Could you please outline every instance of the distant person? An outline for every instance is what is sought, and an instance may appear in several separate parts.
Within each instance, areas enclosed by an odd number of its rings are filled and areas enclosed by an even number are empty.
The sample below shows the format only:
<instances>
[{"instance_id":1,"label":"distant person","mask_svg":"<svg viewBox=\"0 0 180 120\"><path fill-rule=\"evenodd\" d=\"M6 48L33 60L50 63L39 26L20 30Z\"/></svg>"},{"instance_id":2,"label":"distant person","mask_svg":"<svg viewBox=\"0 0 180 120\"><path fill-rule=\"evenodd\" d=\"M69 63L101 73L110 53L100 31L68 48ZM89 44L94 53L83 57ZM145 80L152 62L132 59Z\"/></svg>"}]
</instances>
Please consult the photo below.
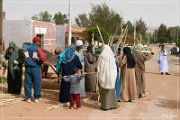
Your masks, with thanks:
<instances>
[{"instance_id":1,"label":"distant person","mask_svg":"<svg viewBox=\"0 0 180 120\"><path fill-rule=\"evenodd\" d=\"M122 100L128 102L132 102L132 100L135 100L137 96L136 80L135 75L135 62L134 58L131 53L131 49L129 47L125 47L123 50L124 55L123 53L123 55L121 59L120 57L120 62L122 67L121 70L121 98Z\"/></svg>"},{"instance_id":2,"label":"distant person","mask_svg":"<svg viewBox=\"0 0 180 120\"><path fill-rule=\"evenodd\" d=\"M103 48L101 55L99 57L97 64L98 79L99 89L100 98L101 108L103 110L115 109L119 107L118 106L116 99L115 92L115 86L117 74L117 70L115 60L114 55L111 49L108 45L104 45Z\"/></svg>"},{"instance_id":3,"label":"distant person","mask_svg":"<svg viewBox=\"0 0 180 120\"><path fill-rule=\"evenodd\" d=\"M141 44L137 44L135 47L135 49L133 55L134 59L136 63L135 68L136 81L137 91L138 97L141 98L145 96L145 63L146 61L151 59L152 58L152 54L154 53L148 54L145 55L143 52L141 52L143 48L143 45Z\"/></svg>"},{"instance_id":4,"label":"distant person","mask_svg":"<svg viewBox=\"0 0 180 120\"><path fill-rule=\"evenodd\" d=\"M38 103L41 99L41 85L42 77L41 70L41 66L44 62L45 60L45 56L41 48L40 49L41 43L41 39L38 37L34 37L33 39L33 43L25 52L26 59L25 62L25 77L24 86L26 102L30 103L32 98L32 86L33 84L34 92L34 102Z\"/></svg>"},{"instance_id":5,"label":"distant person","mask_svg":"<svg viewBox=\"0 0 180 120\"><path fill-rule=\"evenodd\" d=\"M22 66L25 60L25 56L22 49L19 49L14 42L10 42L5 54L5 59L8 60L8 70L7 77L8 89L8 93L12 94L16 94L17 95L21 94L22 82Z\"/></svg>"},{"instance_id":6,"label":"distant person","mask_svg":"<svg viewBox=\"0 0 180 120\"><path fill-rule=\"evenodd\" d=\"M63 51L59 56L58 60L57 61L56 68L56 72L58 73L60 72L62 76L67 76L72 75L74 74L74 70L75 68L82 69L82 66L78 56L76 55L75 54L75 50L76 50L75 46L72 45L70 46ZM59 102L63 103L65 107L66 106L69 106L70 98L70 82L64 82L66 81L62 78L61 80L59 96Z\"/></svg>"},{"instance_id":7,"label":"distant person","mask_svg":"<svg viewBox=\"0 0 180 120\"><path fill-rule=\"evenodd\" d=\"M87 53L92 53L90 54L95 55L95 47L93 42L91 42L87 48Z\"/></svg>"},{"instance_id":8,"label":"distant person","mask_svg":"<svg viewBox=\"0 0 180 120\"><path fill-rule=\"evenodd\" d=\"M114 40L112 46L111 44L111 48L115 56L117 56L118 52L117 54L117 44L118 40Z\"/></svg>"},{"instance_id":9,"label":"distant person","mask_svg":"<svg viewBox=\"0 0 180 120\"><path fill-rule=\"evenodd\" d=\"M168 65L167 56L167 52L165 48L165 47L164 43L162 46L161 44L161 48L159 52L158 53L158 62L160 66L160 72L162 76L165 72L166 75L170 75L168 72Z\"/></svg>"},{"instance_id":10,"label":"distant person","mask_svg":"<svg viewBox=\"0 0 180 120\"><path fill-rule=\"evenodd\" d=\"M91 53L87 53L85 57L85 72L89 73L91 72L95 72L91 74L86 74L85 77L85 86L86 92L95 92L96 90L96 80L97 78L95 73L96 69L96 57L92 55L94 54Z\"/></svg>"},{"instance_id":11,"label":"distant person","mask_svg":"<svg viewBox=\"0 0 180 120\"><path fill-rule=\"evenodd\" d=\"M81 81L84 76L82 75L83 74L79 75L79 69L77 68L75 68L73 72L73 75L68 76L64 76L64 81L66 82L70 82L70 107L68 108L72 109L70 108L74 108L74 101L76 101L76 108L74 109L77 109L81 107L80 98L80 79Z\"/></svg>"},{"instance_id":12,"label":"distant person","mask_svg":"<svg viewBox=\"0 0 180 120\"><path fill-rule=\"evenodd\" d=\"M75 54L78 56L81 63L83 67L81 71L83 74L84 72L84 66L85 64L83 51L82 50L83 44L82 40L77 40L75 44L76 44L76 49ZM85 79L83 78L80 82L80 89L81 93L80 94L81 98L82 98L86 97L85 86Z\"/></svg>"}]
</instances>

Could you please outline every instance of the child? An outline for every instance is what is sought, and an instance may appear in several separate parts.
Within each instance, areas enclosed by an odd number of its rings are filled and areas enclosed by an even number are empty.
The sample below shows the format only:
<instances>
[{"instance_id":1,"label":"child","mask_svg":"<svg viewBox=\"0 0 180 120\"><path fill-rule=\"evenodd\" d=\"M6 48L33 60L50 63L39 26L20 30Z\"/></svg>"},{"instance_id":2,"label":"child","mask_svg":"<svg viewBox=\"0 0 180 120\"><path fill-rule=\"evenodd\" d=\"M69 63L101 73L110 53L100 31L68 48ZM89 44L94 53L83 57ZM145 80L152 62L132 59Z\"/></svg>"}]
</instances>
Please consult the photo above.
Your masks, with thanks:
<instances>
[{"instance_id":1,"label":"child","mask_svg":"<svg viewBox=\"0 0 180 120\"><path fill-rule=\"evenodd\" d=\"M74 75L66 76L64 76L64 81L69 82L71 82L70 93L70 108L69 106L70 110L73 106L74 108L74 99L76 102L76 107L77 109L81 107L80 100L80 81L84 76L81 74L79 77L79 70L80 69L76 68L74 70Z\"/></svg>"}]
</instances>

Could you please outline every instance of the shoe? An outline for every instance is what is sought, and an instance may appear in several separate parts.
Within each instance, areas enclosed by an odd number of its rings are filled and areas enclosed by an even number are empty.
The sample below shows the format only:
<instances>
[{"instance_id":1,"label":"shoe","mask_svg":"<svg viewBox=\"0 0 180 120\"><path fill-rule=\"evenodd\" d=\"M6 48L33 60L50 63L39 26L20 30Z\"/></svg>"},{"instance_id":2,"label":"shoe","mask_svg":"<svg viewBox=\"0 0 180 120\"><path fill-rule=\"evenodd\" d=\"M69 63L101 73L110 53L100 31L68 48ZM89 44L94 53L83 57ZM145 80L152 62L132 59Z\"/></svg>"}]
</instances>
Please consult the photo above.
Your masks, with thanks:
<instances>
[{"instance_id":1,"label":"shoe","mask_svg":"<svg viewBox=\"0 0 180 120\"><path fill-rule=\"evenodd\" d=\"M29 98L25 100L27 103L31 103L31 99Z\"/></svg>"},{"instance_id":2,"label":"shoe","mask_svg":"<svg viewBox=\"0 0 180 120\"><path fill-rule=\"evenodd\" d=\"M172 75L170 73L166 72L166 75Z\"/></svg>"},{"instance_id":3,"label":"shoe","mask_svg":"<svg viewBox=\"0 0 180 120\"><path fill-rule=\"evenodd\" d=\"M40 102L41 101L37 98L33 101L36 103Z\"/></svg>"},{"instance_id":4,"label":"shoe","mask_svg":"<svg viewBox=\"0 0 180 120\"><path fill-rule=\"evenodd\" d=\"M161 72L161 75L163 75L163 72Z\"/></svg>"},{"instance_id":5,"label":"shoe","mask_svg":"<svg viewBox=\"0 0 180 120\"><path fill-rule=\"evenodd\" d=\"M117 100L117 102L122 102L119 100Z\"/></svg>"},{"instance_id":6,"label":"shoe","mask_svg":"<svg viewBox=\"0 0 180 120\"><path fill-rule=\"evenodd\" d=\"M68 102L66 103L65 104L64 102L63 107L69 107L70 105L70 103Z\"/></svg>"}]
</instances>

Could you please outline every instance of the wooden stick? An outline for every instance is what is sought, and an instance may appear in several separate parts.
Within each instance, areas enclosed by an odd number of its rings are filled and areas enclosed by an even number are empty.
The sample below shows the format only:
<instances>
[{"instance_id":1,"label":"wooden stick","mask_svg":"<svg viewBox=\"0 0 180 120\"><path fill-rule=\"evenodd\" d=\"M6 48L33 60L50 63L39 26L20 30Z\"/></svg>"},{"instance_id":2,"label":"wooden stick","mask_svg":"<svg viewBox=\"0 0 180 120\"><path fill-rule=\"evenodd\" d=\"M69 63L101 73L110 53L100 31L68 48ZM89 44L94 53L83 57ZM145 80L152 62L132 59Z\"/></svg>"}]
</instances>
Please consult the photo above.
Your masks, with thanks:
<instances>
[{"instance_id":1,"label":"wooden stick","mask_svg":"<svg viewBox=\"0 0 180 120\"><path fill-rule=\"evenodd\" d=\"M128 31L128 30L127 28L125 38L123 44L124 45L125 44Z\"/></svg>"},{"instance_id":2,"label":"wooden stick","mask_svg":"<svg viewBox=\"0 0 180 120\"><path fill-rule=\"evenodd\" d=\"M81 74L87 75L90 74L95 74L99 72L88 72L90 73L85 72ZM75 74L73 75L79 76L79 74ZM64 78L64 76L59 77L62 78ZM68 77L70 76L65 76Z\"/></svg>"},{"instance_id":3,"label":"wooden stick","mask_svg":"<svg viewBox=\"0 0 180 120\"><path fill-rule=\"evenodd\" d=\"M63 105L60 103L57 105L55 105L44 110L44 111L48 111L59 107Z\"/></svg>"},{"instance_id":4,"label":"wooden stick","mask_svg":"<svg viewBox=\"0 0 180 120\"><path fill-rule=\"evenodd\" d=\"M97 24L97 28L101 38L102 43L104 46L104 41L100 30Z\"/></svg>"},{"instance_id":5,"label":"wooden stick","mask_svg":"<svg viewBox=\"0 0 180 120\"><path fill-rule=\"evenodd\" d=\"M121 41L122 43L123 37L123 35L124 37L128 27L128 23L124 31L123 30L123 34L120 35L120 37L116 50L118 50L118 46L119 48Z\"/></svg>"},{"instance_id":6,"label":"wooden stick","mask_svg":"<svg viewBox=\"0 0 180 120\"><path fill-rule=\"evenodd\" d=\"M111 42L112 35L110 35L108 43L109 46Z\"/></svg>"}]
</instances>

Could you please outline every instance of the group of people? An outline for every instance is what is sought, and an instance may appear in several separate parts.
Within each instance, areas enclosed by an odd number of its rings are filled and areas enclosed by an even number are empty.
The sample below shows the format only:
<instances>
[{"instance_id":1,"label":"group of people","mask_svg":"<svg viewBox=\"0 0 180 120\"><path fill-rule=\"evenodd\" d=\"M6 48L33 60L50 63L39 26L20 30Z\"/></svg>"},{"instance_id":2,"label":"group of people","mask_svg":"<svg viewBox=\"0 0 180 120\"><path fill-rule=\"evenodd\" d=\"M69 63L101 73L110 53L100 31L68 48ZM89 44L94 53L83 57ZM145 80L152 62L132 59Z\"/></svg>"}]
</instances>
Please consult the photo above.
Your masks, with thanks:
<instances>
[{"instance_id":1,"label":"group of people","mask_svg":"<svg viewBox=\"0 0 180 120\"><path fill-rule=\"evenodd\" d=\"M142 52L143 46L142 44L138 44L132 49L129 47L124 47L122 51L123 52L116 50L117 47L115 43L110 47L109 45L103 45L101 53L97 55L92 44L88 47L86 54L83 50L83 40L77 40L71 45L66 47L58 56L56 67L56 72L61 75L60 89L59 94L59 102L63 103L64 106L69 106L69 108L74 108L78 109L82 106L80 100L86 97L86 92L99 93L98 99L101 104L101 109L104 110L115 109L119 107L118 102L124 101L127 102L131 102L137 98L141 98L145 96L145 62L152 58L153 53L151 54L145 54ZM24 62L25 70L24 90L26 101L30 103L33 99L35 103L41 101L41 66L44 62L45 56L41 48L40 47L41 43L41 39L38 37L33 37L33 44L24 51L16 47L15 43L11 42L8 49L6 51L5 58L9 60L8 67L8 92L14 94L21 94L22 74L22 66ZM169 74L167 70L167 64L164 60L167 56L163 46L159 52L158 57L158 61L160 65L161 74L165 73ZM34 88L34 94L32 98L32 84ZM76 107L74 107L74 101L76 101ZM161 67L165 65L166 67Z\"/></svg>"},{"instance_id":2,"label":"group of people","mask_svg":"<svg viewBox=\"0 0 180 120\"><path fill-rule=\"evenodd\" d=\"M75 44L73 44L64 50L59 56L56 67L57 73L61 73L62 77L61 78L60 91L59 98L59 102L63 103L65 106L69 106L68 104L70 101L70 108L74 107L74 102L76 99L77 105L75 108L80 108L80 98L84 98L86 96L85 92L98 92L100 97L99 101L101 104L101 109L103 110L114 109L119 107L117 102L124 101L130 102L138 97L140 98L145 95L145 61L149 60L152 56L151 54L147 55L141 52L144 45L139 44L135 46L134 52L128 47L124 47L123 54L115 50L111 48L116 48L116 46L112 47L105 45L102 46L102 51L99 55L95 55L93 51L93 47L91 43L87 50L87 53L83 53L82 48L83 44L82 40L77 40ZM90 74L84 75L84 71ZM77 69L79 69L79 73L78 75Z\"/></svg>"},{"instance_id":3,"label":"group of people","mask_svg":"<svg viewBox=\"0 0 180 120\"><path fill-rule=\"evenodd\" d=\"M41 77L42 79L41 72L41 64L43 64L45 59L45 56L41 48L40 49L41 43L41 39L38 37L34 37L33 40L33 44L26 49L28 50L23 51L22 49L18 48L14 42L10 42L5 54L5 59L9 60L8 61L8 72L7 77L8 89L8 93L14 94L18 95L21 94L22 82L22 67L24 63L25 69L24 90L24 91L26 102L32 102L30 101L34 100L34 102L39 102L41 99ZM34 94L32 98L32 85L34 89Z\"/></svg>"}]
</instances>

